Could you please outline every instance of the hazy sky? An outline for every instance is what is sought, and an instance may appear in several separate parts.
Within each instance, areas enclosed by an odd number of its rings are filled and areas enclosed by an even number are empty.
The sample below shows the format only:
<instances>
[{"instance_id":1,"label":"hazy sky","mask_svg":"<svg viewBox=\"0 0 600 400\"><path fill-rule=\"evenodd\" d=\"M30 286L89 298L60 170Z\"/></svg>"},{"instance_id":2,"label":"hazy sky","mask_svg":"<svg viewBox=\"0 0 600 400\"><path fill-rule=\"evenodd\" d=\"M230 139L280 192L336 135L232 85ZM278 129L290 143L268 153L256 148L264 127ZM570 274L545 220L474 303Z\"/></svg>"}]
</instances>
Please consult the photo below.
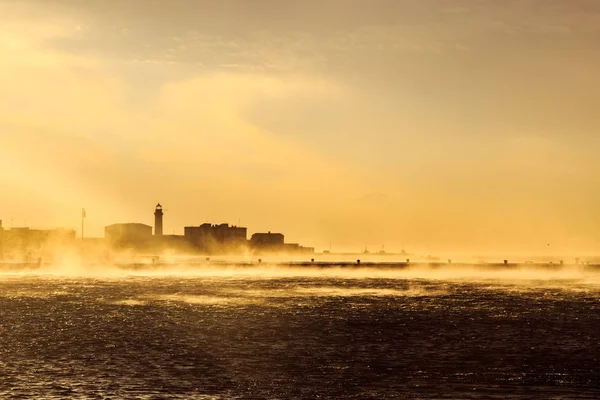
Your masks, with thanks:
<instances>
[{"instance_id":1,"label":"hazy sky","mask_svg":"<svg viewBox=\"0 0 600 400\"><path fill-rule=\"evenodd\" d=\"M130 221L152 224L154 206L158 200L165 206L165 232L183 233L183 226L211 222L241 223L253 231L283 231L288 241L332 249L405 249L431 253L460 252L592 253L600 250L600 4L594 0L438 0L220 1L182 0L0 0L0 216L5 226L78 227L81 207L87 209L86 231L100 237L106 224Z\"/></svg>"}]
</instances>

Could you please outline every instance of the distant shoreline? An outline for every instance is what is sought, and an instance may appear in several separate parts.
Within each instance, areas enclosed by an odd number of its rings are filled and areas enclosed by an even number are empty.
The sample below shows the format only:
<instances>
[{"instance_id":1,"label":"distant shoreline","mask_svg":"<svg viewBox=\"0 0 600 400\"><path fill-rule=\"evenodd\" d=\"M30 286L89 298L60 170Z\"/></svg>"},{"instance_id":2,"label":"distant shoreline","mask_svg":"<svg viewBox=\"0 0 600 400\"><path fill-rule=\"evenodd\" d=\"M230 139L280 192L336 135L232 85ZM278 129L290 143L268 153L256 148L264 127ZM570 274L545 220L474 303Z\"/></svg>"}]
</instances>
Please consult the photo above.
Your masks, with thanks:
<instances>
[{"instance_id":1,"label":"distant shoreline","mask_svg":"<svg viewBox=\"0 0 600 400\"><path fill-rule=\"evenodd\" d=\"M125 270L149 270L176 268L202 269L207 267L228 269L237 268L267 267L272 268L310 268L317 269L340 268L357 269L361 268L370 269L406 269L413 268L436 269L457 269L466 268L483 271L488 270L506 270L522 268L552 270L557 270L571 268L578 268L582 270L600 271L600 263L582 263L578 264L572 263L536 262L519 263L501 262L453 263L418 261L413 262L359 261L308 261L271 261L267 260L235 261L205 259L179 262L158 261L140 262L82 262L81 267L111 266ZM59 263L36 261L38 262L0 261L0 271L14 271L33 270L62 265Z\"/></svg>"}]
</instances>

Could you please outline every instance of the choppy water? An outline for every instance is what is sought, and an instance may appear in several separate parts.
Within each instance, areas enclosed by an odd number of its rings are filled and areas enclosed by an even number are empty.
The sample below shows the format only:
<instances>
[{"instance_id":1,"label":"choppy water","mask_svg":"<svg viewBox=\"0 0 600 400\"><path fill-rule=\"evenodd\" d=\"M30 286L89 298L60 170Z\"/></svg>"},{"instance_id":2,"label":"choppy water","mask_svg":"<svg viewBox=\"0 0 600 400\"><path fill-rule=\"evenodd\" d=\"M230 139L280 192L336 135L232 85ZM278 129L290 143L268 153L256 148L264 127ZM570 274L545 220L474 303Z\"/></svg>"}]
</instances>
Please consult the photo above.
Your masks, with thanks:
<instances>
[{"instance_id":1,"label":"choppy water","mask_svg":"<svg viewBox=\"0 0 600 400\"><path fill-rule=\"evenodd\" d=\"M145 398L252 399L325 398L362 399L400 398L521 399L538 398L573 399L600 399L600 288L577 280L508 282L489 280L475 282L379 276L375 279L337 276L244 276L140 276L114 279L0 275L0 398Z\"/></svg>"}]
</instances>

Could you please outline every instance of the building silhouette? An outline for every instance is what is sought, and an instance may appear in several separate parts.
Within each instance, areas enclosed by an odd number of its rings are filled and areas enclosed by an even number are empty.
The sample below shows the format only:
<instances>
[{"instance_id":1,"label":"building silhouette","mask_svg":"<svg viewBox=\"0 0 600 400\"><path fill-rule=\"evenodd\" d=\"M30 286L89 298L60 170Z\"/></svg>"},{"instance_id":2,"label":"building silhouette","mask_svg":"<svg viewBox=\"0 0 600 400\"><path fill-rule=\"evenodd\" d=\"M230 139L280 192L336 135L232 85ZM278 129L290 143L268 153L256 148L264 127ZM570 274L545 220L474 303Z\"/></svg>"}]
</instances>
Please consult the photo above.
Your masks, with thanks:
<instances>
[{"instance_id":1,"label":"building silhouette","mask_svg":"<svg viewBox=\"0 0 600 400\"><path fill-rule=\"evenodd\" d=\"M257 253L281 252L286 253L314 253L314 248L301 246L296 243L285 243L285 238L283 233L274 233L270 232L264 233L256 233L252 235L249 244L250 248Z\"/></svg>"},{"instance_id":2,"label":"building silhouette","mask_svg":"<svg viewBox=\"0 0 600 400\"><path fill-rule=\"evenodd\" d=\"M162 236L163 234L163 212L162 207L160 203L159 202L155 208L154 217L155 215L154 226L154 235L157 236Z\"/></svg>"},{"instance_id":3,"label":"building silhouette","mask_svg":"<svg viewBox=\"0 0 600 400\"><path fill-rule=\"evenodd\" d=\"M304 247L296 243L285 243L284 233L256 233L248 240L248 231L246 227L231 225L227 223L214 224L206 223L196 226L184 226L184 235L163 235L163 207L159 202L154 208L154 226L135 222L112 224L104 227L104 238L82 238L80 242L75 240L75 230L56 229L52 230L36 230L27 227L4 229L0 219L0 259L7 257L28 258L38 255L51 248L48 244L67 243L71 246L78 246L87 253L111 254L109 250L131 250L139 254L157 254L164 251L170 251L185 254L238 254L278 252L296 253L301 252L314 252L314 248Z\"/></svg>"},{"instance_id":4,"label":"building silhouette","mask_svg":"<svg viewBox=\"0 0 600 400\"><path fill-rule=\"evenodd\" d=\"M197 226L186 226L184 229L184 236L190 245L198 250L209 253L214 253L239 250L243 248L247 245L247 227L230 226L226 223L215 225L207 223Z\"/></svg>"},{"instance_id":5,"label":"building silhouette","mask_svg":"<svg viewBox=\"0 0 600 400\"><path fill-rule=\"evenodd\" d=\"M0 220L0 259L10 258L31 259L46 256L59 246L69 246L74 244L76 235L75 230L61 228L48 230L34 229L27 227L16 227L8 229L4 229Z\"/></svg>"},{"instance_id":6,"label":"building silhouette","mask_svg":"<svg viewBox=\"0 0 600 400\"><path fill-rule=\"evenodd\" d=\"M147 246L152 236L152 228L151 226L139 223L117 223L105 227L105 238L108 245L116 247L134 247Z\"/></svg>"},{"instance_id":7,"label":"building silhouette","mask_svg":"<svg viewBox=\"0 0 600 400\"><path fill-rule=\"evenodd\" d=\"M278 248L283 247L284 243L284 235L281 233L271 233L270 231L266 233L254 233L251 237L250 241L250 245L254 248L259 249L274 249Z\"/></svg>"}]
</instances>

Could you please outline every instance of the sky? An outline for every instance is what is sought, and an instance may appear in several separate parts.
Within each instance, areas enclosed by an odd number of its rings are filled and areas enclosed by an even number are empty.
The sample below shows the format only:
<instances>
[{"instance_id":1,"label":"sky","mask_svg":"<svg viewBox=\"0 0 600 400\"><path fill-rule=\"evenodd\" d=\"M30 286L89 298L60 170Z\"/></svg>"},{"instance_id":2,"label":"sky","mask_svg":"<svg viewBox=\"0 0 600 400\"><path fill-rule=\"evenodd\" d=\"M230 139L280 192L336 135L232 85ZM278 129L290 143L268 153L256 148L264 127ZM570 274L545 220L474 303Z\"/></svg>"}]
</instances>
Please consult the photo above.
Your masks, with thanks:
<instances>
[{"instance_id":1,"label":"sky","mask_svg":"<svg viewBox=\"0 0 600 400\"><path fill-rule=\"evenodd\" d=\"M81 207L86 208L86 236L103 236L103 226L120 222L153 223L153 207L159 201L165 208L165 233L183 234L183 226L225 222L247 226L249 232L283 231L287 241L332 250L415 251L424 253L599 254L600 248L600 171L596 160L600 146L600 2L579 0L371 0L282 1L270 0L109 0L98 2L72 0L0 0L0 218L6 228L26 225L39 228L66 227L80 230Z\"/></svg>"}]
</instances>

